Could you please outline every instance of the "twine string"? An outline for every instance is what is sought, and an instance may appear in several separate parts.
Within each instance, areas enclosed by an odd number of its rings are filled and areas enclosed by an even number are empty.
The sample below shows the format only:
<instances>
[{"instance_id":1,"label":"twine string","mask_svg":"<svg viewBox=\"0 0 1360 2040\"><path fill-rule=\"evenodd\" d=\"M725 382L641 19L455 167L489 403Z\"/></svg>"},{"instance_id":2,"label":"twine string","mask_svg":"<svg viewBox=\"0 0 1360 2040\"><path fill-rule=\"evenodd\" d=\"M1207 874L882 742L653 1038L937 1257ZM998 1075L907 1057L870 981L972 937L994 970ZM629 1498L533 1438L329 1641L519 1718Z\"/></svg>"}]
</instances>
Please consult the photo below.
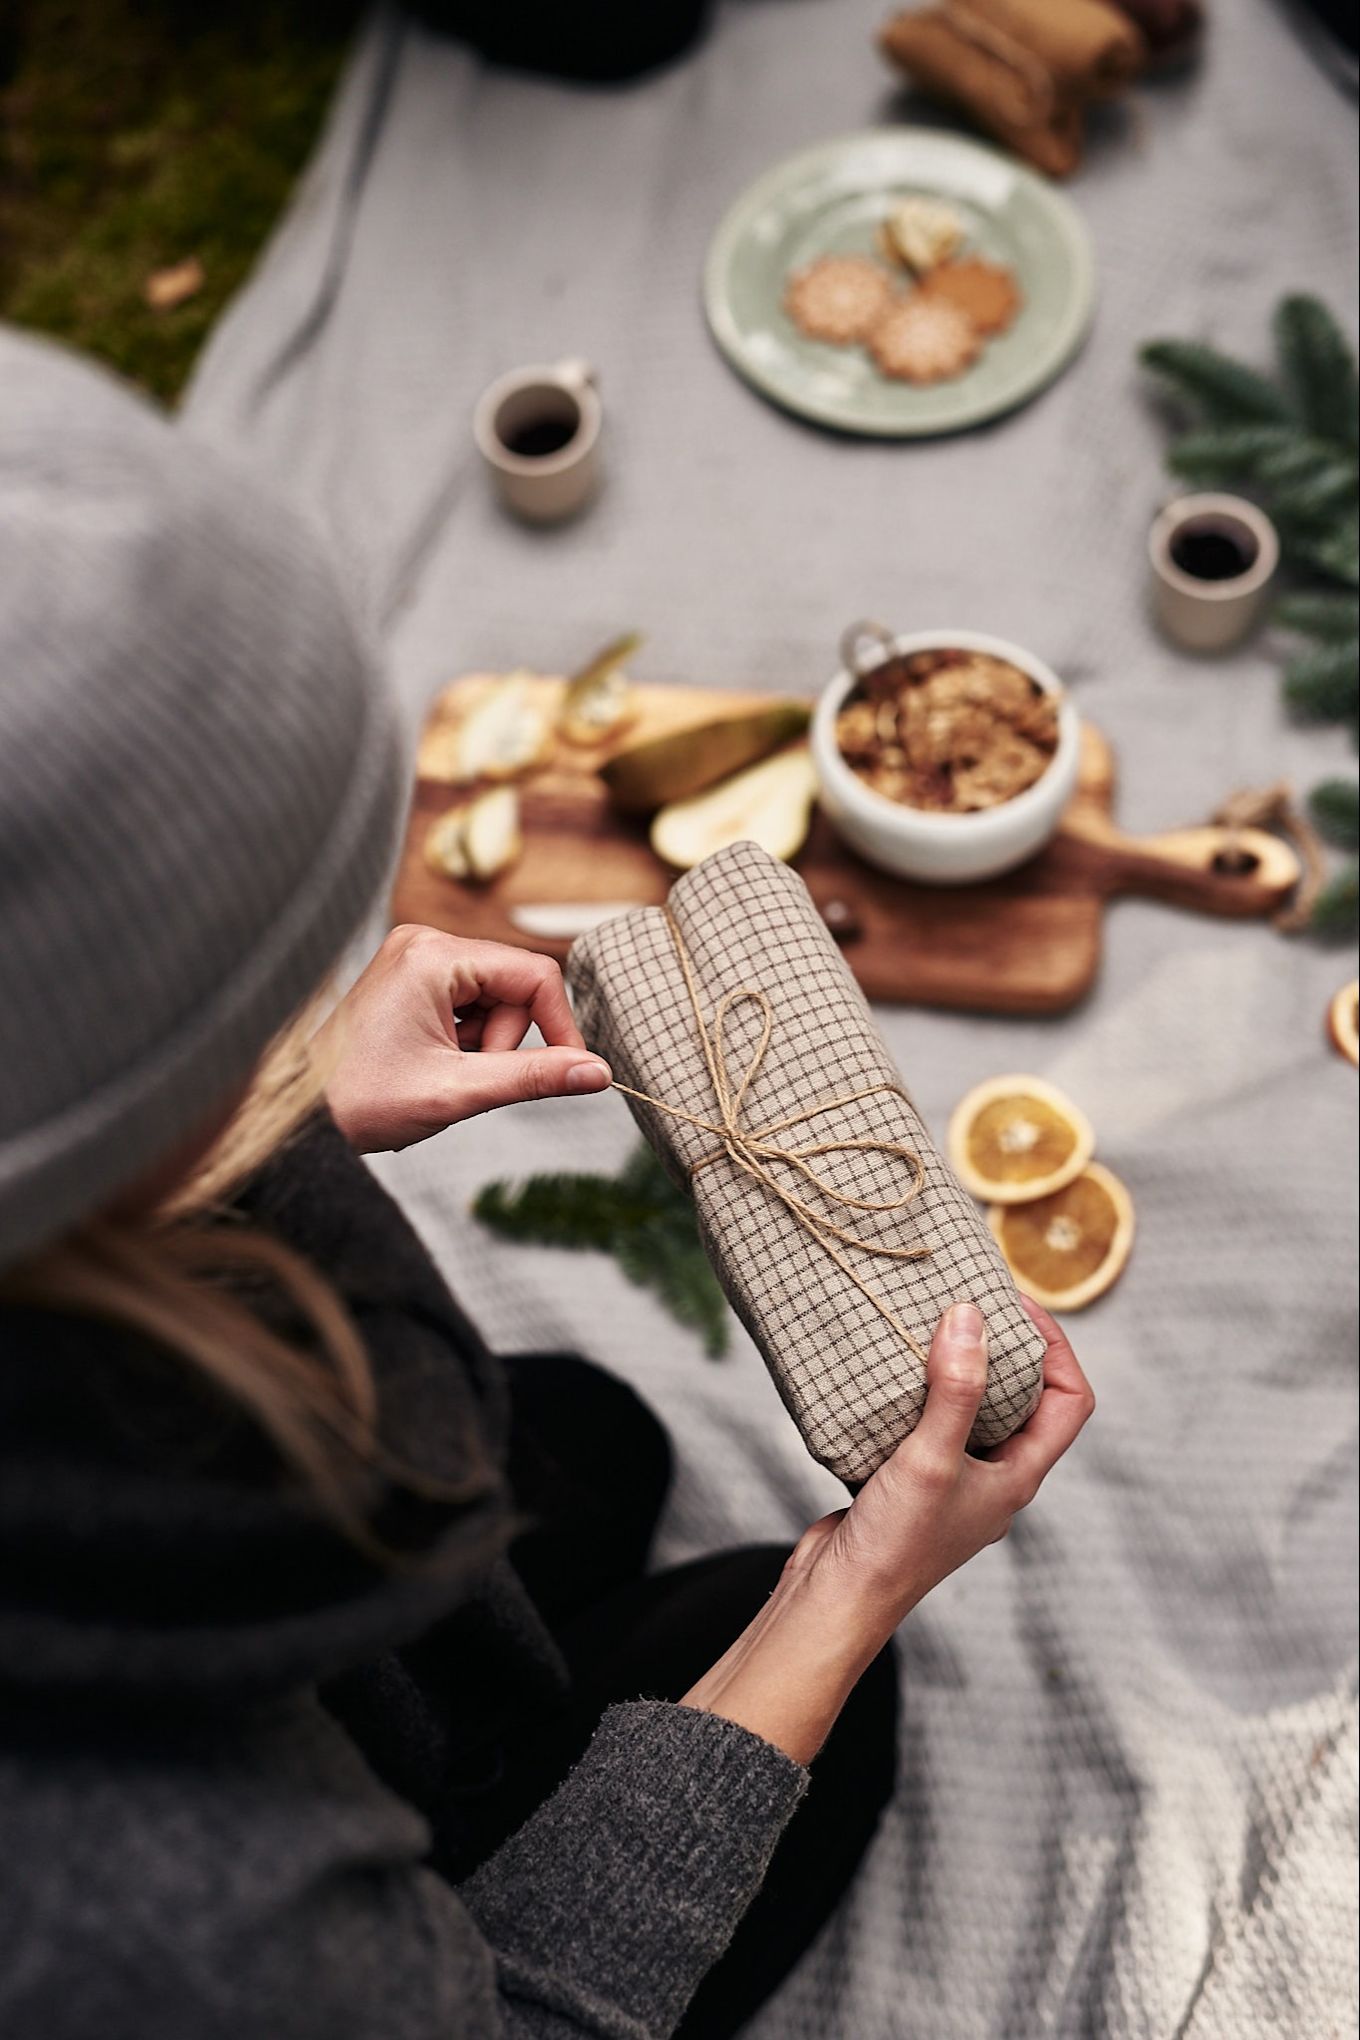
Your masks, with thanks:
<instances>
[{"instance_id":1,"label":"twine string","mask_svg":"<svg viewBox=\"0 0 1360 2040\"><path fill-rule=\"evenodd\" d=\"M880 1215L904 1210L923 1188L926 1173L919 1154L902 1142L859 1136L833 1138L797 1146L782 1145L777 1137L833 1111L883 1094L907 1098L900 1085L884 1080L821 1100L754 1129L742 1124L747 1095L765 1059L773 1033L773 1008L765 991L745 985L723 994L708 1027L689 955L669 908L664 909L665 922L679 963L718 1113L713 1120L615 1080L613 1088L664 1114L713 1135L720 1145L690 1165L690 1178L724 1158L780 1201L924 1364L927 1355L905 1325L865 1281L840 1250L840 1245L874 1257L907 1262L929 1257L927 1246L897 1246L865 1240L834 1222L775 1176L774 1167L783 1164L801 1174L823 1200L851 1210ZM837 1153L881 1154L907 1163L912 1180L901 1195L883 1200L859 1197L842 1190L811 1165L815 1160ZM744 1001L755 1005L760 1015L759 1035L739 1080L733 1084L726 1032L729 1017Z\"/></svg>"}]
</instances>

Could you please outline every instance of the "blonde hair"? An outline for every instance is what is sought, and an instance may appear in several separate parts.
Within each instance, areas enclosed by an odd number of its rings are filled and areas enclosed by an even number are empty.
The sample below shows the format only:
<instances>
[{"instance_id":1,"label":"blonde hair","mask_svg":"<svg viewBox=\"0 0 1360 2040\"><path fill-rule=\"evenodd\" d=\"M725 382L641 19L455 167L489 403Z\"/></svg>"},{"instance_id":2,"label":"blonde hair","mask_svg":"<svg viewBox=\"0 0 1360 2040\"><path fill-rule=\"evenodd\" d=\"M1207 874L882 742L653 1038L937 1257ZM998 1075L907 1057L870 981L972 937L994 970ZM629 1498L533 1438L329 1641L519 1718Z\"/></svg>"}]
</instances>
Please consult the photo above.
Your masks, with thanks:
<instances>
[{"instance_id":1,"label":"blonde hair","mask_svg":"<svg viewBox=\"0 0 1360 2040\"><path fill-rule=\"evenodd\" d=\"M473 1502L487 1495L491 1469L480 1465L461 1483L434 1480L394 1461L378 1439L378 1393L362 1337L331 1282L295 1250L244 1220L228 1201L253 1173L287 1144L323 1097L326 1071L313 1046L319 999L286 1028L267 1051L244 1099L216 1140L184 1179L147 1213L92 1217L0 1278L0 1301L109 1320L141 1333L193 1367L246 1412L329 1515L371 1549L362 1497L375 1471L446 1502ZM308 1342L300 1346L273 1328L249 1299L252 1295L282 1303L303 1328Z\"/></svg>"}]
</instances>

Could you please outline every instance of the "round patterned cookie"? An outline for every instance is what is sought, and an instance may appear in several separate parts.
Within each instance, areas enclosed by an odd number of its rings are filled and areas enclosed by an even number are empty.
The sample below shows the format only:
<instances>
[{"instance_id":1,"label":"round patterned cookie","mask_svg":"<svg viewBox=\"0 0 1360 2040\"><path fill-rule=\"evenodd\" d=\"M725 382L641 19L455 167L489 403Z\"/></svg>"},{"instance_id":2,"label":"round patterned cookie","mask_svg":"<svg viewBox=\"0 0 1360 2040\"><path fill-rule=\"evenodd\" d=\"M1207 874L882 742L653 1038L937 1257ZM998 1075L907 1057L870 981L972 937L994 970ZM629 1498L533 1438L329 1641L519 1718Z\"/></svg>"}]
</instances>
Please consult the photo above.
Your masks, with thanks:
<instances>
[{"instance_id":1,"label":"round patterned cookie","mask_svg":"<svg viewBox=\"0 0 1360 2040\"><path fill-rule=\"evenodd\" d=\"M918 291L886 313L875 326L867 344L877 366L885 376L917 384L927 384L954 379L966 369L980 352L981 338L973 322L956 306Z\"/></svg>"},{"instance_id":2,"label":"round patterned cookie","mask_svg":"<svg viewBox=\"0 0 1360 2040\"><path fill-rule=\"evenodd\" d=\"M1022 301L1019 287L1012 271L979 258L972 257L945 263L933 269L920 287L940 301L952 304L965 313L980 333L992 336L1005 331L1013 321Z\"/></svg>"},{"instance_id":3,"label":"round patterned cookie","mask_svg":"<svg viewBox=\"0 0 1360 2040\"><path fill-rule=\"evenodd\" d=\"M896 294L890 278L875 262L864 256L824 256L789 276L785 293L785 308L791 320L806 337L836 345L851 345L864 339L893 304Z\"/></svg>"}]
</instances>

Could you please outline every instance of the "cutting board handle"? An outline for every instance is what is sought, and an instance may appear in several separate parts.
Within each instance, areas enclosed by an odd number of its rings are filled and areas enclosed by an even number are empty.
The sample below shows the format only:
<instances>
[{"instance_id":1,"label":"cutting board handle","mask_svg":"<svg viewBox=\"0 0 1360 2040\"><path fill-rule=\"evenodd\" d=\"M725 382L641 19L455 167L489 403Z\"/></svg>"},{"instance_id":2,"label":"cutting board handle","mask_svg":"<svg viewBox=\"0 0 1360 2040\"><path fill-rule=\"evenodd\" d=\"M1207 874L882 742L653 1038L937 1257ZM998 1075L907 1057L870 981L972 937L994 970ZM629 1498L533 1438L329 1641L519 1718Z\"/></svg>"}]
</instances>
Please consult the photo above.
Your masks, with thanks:
<instances>
[{"instance_id":1,"label":"cutting board handle","mask_svg":"<svg viewBox=\"0 0 1360 2040\"><path fill-rule=\"evenodd\" d=\"M1214 914L1235 917L1265 916L1279 909L1298 883L1302 869L1296 852L1278 836L1259 829L1230 830L1216 825L1202 825L1141 837L1125 834L1095 810L1070 811L1063 832L1099 850L1104 891L1152 898Z\"/></svg>"}]
</instances>

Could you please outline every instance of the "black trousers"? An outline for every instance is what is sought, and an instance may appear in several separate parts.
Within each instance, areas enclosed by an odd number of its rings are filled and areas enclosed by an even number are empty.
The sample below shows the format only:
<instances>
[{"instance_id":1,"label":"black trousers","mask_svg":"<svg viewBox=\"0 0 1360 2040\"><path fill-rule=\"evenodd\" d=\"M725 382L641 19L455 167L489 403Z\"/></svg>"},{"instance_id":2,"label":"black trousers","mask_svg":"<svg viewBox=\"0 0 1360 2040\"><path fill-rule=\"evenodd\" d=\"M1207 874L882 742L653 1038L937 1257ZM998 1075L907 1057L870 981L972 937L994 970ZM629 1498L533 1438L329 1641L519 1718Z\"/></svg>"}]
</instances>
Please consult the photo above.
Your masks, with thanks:
<instances>
[{"instance_id":1,"label":"black trousers","mask_svg":"<svg viewBox=\"0 0 1360 2040\"><path fill-rule=\"evenodd\" d=\"M788 1552L782 1547L744 1547L650 1575L645 1568L672 1471L669 1443L659 1422L627 1385L577 1357L553 1355L510 1360L513 1415L510 1472L518 1505L532 1522L511 1550L517 1570L567 1658L574 1679L571 1709L515 1749L486 1840L489 1852L542 1802L581 1754L605 1707L641 1695L677 1699L719 1658L771 1593ZM894 1785L898 1685L890 1652L884 1651L861 1681L812 1768L812 1786L778 1846L765 1881L724 1955L702 1984L680 2029L685 2040L726 2040L770 1996L829 1917L855 1873Z\"/></svg>"}]
</instances>

